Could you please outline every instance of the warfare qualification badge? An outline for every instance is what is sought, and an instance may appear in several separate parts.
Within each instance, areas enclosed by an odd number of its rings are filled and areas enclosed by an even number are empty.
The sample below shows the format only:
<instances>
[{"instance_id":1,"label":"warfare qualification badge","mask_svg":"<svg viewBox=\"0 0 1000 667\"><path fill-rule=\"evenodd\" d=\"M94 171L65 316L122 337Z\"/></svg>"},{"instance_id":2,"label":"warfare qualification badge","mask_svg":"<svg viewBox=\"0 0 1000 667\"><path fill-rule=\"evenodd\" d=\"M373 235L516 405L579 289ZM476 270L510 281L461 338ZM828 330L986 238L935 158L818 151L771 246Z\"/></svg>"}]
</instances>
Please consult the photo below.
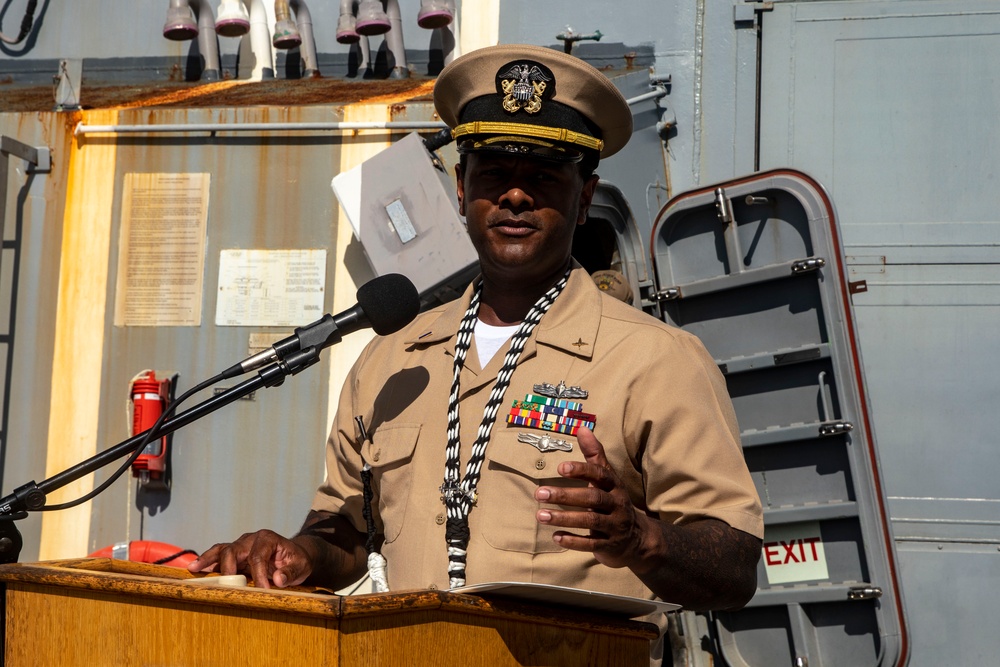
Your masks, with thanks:
<instances>
[{"instance_id":1,"label":"warfare qualification badge","mask_svg":"<svg viewBox=\"0 0 1000 667\"><path fill-rule=\"evenodd\" d=\"M553 398L577 398L584 399L588 397L588 392L582 389L578 386L566 386L565 381L561 381L555 386L549 383L534 384L533 391L539 394Z\"/></svg>"},{"instance_id":2,"label":"warfare qualification badge","mask_svg":"<svg viewBox=\"0 0 1000 667\"><path fill-rule=\"evenodd\" d=\"M529 444L537 448L540 452L544 452L556 450L565 451L572 451L572 444L564 440L552 437L546 434L540 435L536 435L528 433L519 433L517 436L518 441L524 443Z\"/></svg>"},{"instance_id":3,"label":"warfare qualification badge","mask_svg":"<svg viewBox=\"0 0 1000 667\"><path fill-rule=\"evenodd\" d=\"M548 83L552 79L543 72L538 65L514 64L506 71L498 75L504 95L503 107L506 112L513 113L523 108L527 113L532 114L538 113L542 106L542 98Z\"/></svg>"}]
</instances>

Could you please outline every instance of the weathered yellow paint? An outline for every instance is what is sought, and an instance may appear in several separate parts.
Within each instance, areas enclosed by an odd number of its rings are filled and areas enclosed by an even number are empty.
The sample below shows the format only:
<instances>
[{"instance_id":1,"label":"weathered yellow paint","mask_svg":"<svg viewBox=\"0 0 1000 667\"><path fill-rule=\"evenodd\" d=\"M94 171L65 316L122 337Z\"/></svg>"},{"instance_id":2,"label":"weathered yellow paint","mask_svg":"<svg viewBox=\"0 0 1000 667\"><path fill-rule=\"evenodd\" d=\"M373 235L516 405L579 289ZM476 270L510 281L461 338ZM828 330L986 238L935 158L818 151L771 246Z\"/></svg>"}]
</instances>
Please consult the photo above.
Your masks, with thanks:
<instances>
[{"instance_id":1,"label":"weathered yellow paint","mask_svg":"<svg viewBox=\"0 0 1000 667\"><path fill-rule=\"evenodd\" d=\"M74 141L69 161L57 308L51 404L61 406L50 414L45 477L50 477L96 454L101 392L94 390L102 375L109 254L116 154L116 142L81 143ZM77 508L43 514L39 556L43 560L83 556L87 553L91 510L89 501ZM93 489L93 475L89 475L50 494L48 502L54 504L77 498ZM83 123L114 124L119 120L117 110L83 112Z\"/></svg>"},{"instance_id":2,"label":"weathered yellow paint","mask_svg":"<svg viewBox=\"0 0 1000 667\"><path fill-rule=\"evenodd\" d=\"M347 264L348 247L355 242L352 228L345 214L340 210L336 228L335 267L333 291L333 312L338 313L356 304L356 293L359 286L375 276L368 267L359 267L356 261L350 266L355 275L361 275L356 282ZM364 330L349 335L332 350L329 385L329 398L327 419L328 427L332 427L343 382L364 347L375 334L370 330ZM345 140L341 153L340 172L350 170L390 145L391 135L382 131L370 132L358 131L352 140ZM385 122L391 120L391 99L378 103L364 103L345 106L343 122Z\"/></svg>"},{"instance_id":3,"label":"weathered yellow paint","mask_svg":"<svg viewBox=\"0 0 1000 667\"><path fill-rule=\"evenodd\" d=\"M459 53L464 54L477 49L498 44L499 40L499 20L500 4L499 0L479 0L473 3L466 2L461 5L459 44Z\"/></svg>"}]
</instances>

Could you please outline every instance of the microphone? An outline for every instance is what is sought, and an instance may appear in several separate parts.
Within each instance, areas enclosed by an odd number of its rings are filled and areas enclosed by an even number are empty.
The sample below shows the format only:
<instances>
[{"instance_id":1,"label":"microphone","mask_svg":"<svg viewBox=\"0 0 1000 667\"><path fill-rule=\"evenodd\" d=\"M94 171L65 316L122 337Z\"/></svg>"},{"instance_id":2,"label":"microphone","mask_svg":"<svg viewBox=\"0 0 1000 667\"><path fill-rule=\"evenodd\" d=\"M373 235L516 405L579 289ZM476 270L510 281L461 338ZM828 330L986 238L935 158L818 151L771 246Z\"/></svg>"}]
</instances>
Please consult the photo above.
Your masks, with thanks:
<instances>
[{"instance_id":1,"label":"microphone","mask_svg":"<svg viewBox=\"0 0 1000 667\"><path fill-rule=\"evenodd\" d=\"M386 335L396 332L411 322L419 312L420 302L416 288L409 279L400 274L386 274L361 285L357 293L358 304L336 315L327 314L322 318L311 324L295 329L293 335L276 342L273 346L250 357L223 372L223 379L231 378L283 359L288 355L310 347L316 347L317 351L339 342L345 334L370 327L379 335Z\"/></svg>"}]
</instances>

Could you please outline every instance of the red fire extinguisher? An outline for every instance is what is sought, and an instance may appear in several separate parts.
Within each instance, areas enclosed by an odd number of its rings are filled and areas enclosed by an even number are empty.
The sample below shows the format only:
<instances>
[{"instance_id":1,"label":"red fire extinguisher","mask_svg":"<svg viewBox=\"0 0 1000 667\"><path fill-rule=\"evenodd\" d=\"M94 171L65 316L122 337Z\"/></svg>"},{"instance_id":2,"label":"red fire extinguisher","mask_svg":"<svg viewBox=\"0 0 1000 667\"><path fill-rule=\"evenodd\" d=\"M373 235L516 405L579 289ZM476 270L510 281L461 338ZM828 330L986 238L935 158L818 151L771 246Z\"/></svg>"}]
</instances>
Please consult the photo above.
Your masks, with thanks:
<instances>
[{"instance_id":1,"label":"red fire extinguisher","mask_svg":"<svg viewBox=\"0 0 1000 667\"><path fill-rule=\"evenodd\" d=\"M157 379L154 371L144 371L133 380L130 392L132 407L132 435L141 433L152 427L171 401L174 376L166 379ZM167 485L168 437L165 435L147 444L131 467L133 477L138 477L140 485L145 487L154 485L163 486Z\"/></svg>"}]
</instances>

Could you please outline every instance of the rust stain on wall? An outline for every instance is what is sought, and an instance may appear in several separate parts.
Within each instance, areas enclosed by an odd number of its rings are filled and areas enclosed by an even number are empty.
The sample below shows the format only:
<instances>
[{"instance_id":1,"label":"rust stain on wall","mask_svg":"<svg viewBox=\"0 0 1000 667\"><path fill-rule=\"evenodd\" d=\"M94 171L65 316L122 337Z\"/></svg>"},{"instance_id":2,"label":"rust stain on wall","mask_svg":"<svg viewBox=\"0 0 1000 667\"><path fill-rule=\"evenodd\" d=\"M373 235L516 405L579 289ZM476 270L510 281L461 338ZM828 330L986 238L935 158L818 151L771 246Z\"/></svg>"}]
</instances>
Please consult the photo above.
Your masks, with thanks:
<instances>
[{"instance_id":1,"label":"rust stain on wall","mask_svg":"<svg viewBox=\"0 0 1000 667\"><path fill-rule=\"evenodd\" d=\"M85 109L153 107L176 107L199 108L255 106L289 106L367 103L398 103L406 101L429 100L433 90L434 79L381 80L360 82L321 78L317 79L277 80L256 82L233 80L195 84L160 82L150 84L90 87L85 84L80 94L80 104ZM0 96L0 112L52 111L54 103L52 87L7 87Z\"/></svg>"}]
</instances>

